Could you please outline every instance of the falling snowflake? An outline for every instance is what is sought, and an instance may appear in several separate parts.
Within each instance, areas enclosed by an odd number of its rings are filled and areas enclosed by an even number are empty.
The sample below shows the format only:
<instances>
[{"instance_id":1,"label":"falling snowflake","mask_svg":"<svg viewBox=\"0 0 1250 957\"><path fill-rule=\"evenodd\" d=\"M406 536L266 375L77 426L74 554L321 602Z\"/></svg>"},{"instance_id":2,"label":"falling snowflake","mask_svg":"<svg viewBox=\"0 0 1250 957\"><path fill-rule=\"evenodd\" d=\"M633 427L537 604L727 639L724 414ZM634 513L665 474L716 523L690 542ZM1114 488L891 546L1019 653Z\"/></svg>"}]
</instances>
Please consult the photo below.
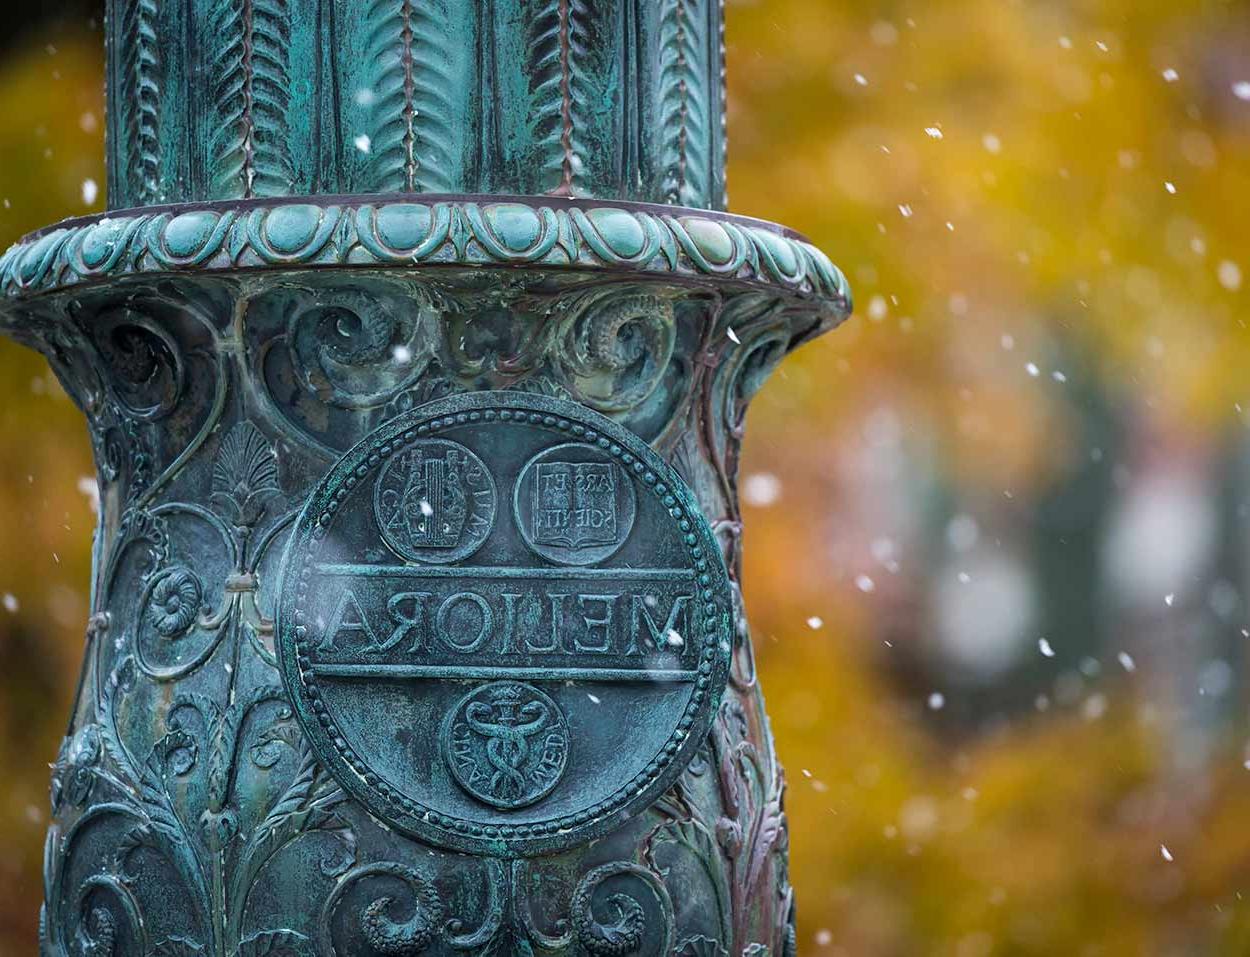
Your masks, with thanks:
<instances>
[{"instance_id":1,"label":"falling snowflake","mask_svg":"<svg viewBox=\"0 0 1250 957\"><path fill-rule=\"evenodd\" d=\"M742 486L742 498L746 504L756 507L766 507L774 504L780 499L782 487L779 479L776 475L769 473L754 473L746 476Z\"/></svg>"},{"instance_id":2,"label":"falling snowflake","mask_svg":"<svg viewBox=\"0 0 1250 957\"><path fill-rule=\"evenodd\" d=\"M1223 260L1217 266L1217 278L1221 286L1228 291L1234 292L1240 289L1242 282L1242 272L1238 264L1230 260Z\"/></svg>"},{"instance_id":3,"label":"falling snowflake","mask_svg":"<svg viewBox=\"0 0 1250 957\"><path fill-rule=\"evenodd\" d=\"M1097 693L1089 696L1084 703L1082 707L1082 717L1087 721L1095 721L1102 717L1106 712L1108 703L1106 696L1100 693Z\"/></svg>"},{"instance_id":4,"label":"falling snowflake","mask_svg":"<svg viewBox=\"0 0 1250 957\"><path fill-rule=\"evenodd\" d=\"M84 475L79 478L77 484L77 490L86 497L93 514L98 514L100 506L100 497L99 484L96 478L88 475Z\"/></svg>"},{"instance_id":5,"label":"falling snowflake","mask_svg":"<svg viewBox=\"0 0 1250 957\"><path fill-rule=\"evenodd\" d=\"M1047 639L1043 637L1038 639L1038 647L1040 652L1044 657L1051 658L1055 657L1055 651Z\"/></svg>"}]
</instances>

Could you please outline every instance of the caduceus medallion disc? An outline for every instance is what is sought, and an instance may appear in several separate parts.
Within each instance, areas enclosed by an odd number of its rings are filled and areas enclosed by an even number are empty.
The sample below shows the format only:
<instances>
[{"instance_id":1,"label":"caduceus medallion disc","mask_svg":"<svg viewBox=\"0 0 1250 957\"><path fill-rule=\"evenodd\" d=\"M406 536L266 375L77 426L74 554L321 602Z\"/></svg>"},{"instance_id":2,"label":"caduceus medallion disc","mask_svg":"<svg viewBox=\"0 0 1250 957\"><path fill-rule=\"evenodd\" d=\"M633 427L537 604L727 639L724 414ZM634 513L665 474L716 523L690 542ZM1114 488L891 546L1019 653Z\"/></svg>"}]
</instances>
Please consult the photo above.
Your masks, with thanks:
<instances>
[{"instance_id":1,"label":"caduceus medallion disc","mask_svg":"<svg viewBox=\"0 0 1250 957\"><path fill-rule=\"evenodd\" d=\"M277 628L280 667L302 725L319 757L347 790L394 827L439 846L480 853L536 854L574 845L606 832L655 800L675 780L704 739L724 689L732 643L730 586L714 536L680 478L639 438L576 403L516 393L482 392L436 401L393 419L345 455L314 491L301 515L284 560Z\"/></svg>"}]
</instances>

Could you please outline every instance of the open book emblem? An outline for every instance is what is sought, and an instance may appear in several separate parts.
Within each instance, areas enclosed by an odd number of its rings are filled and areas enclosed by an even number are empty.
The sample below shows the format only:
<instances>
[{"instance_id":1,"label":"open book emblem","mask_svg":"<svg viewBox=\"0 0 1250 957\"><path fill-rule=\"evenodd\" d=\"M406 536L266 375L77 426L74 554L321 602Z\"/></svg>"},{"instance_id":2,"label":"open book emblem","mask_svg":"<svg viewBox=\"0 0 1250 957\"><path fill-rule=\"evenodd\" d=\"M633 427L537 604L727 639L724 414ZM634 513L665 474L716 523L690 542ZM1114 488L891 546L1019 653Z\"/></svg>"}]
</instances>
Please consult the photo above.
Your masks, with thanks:
<instances>
[{"instance_id":1,"label":"open book emblem","mask_svg":"<svg viewBox=\"0 0 1250 957\"><path fill-rule=\"evenodd\" d=\"M619 539L616 504L616 466L607 462L557 462L539 462L536 475L532 536L536 543L565 546L574 550L594 545L615 545Z\"/></svg>"}]
</instances>

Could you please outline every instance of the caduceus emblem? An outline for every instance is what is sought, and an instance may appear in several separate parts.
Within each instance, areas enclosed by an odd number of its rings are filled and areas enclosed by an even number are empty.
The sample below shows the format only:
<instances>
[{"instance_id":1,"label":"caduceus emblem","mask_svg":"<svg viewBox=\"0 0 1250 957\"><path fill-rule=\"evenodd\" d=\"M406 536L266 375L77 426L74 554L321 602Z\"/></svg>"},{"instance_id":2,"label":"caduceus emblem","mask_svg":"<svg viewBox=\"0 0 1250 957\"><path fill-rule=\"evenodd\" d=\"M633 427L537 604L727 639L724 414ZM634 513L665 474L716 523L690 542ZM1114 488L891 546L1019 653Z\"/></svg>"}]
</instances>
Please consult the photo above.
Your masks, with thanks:
<instances>
[{"instance_id":1,"label":"caduceus emblem","mask_svg":"<svg viewBox=\"0 0 1250 957\"><path fill-rule=\"evenodd\" d=\"M568 745L567 725L558 706L540 690L521 682L498 682L478 689L464 698L456 708L444 742L444 752L455 779L466 791L485 803L507 810L532 804L550 792L563 773Z\"/></svg>"},{"instance_id":2,"label":"caduceus emblem","mask_svg":"<svg viewBox=\"0 0 1250 957\"><path fill-rule=\"evenodd\" d=\"M542 701L534 700L522 703L520 690L515 686L506 686L493 694L490 702L476 701L469 703L465 713L467 723L486 739L486 755L494 771L490 780L490 789L502 797L516 798L526 789L526 779L520 770L530 753L529 739L545 728L550 720L550 711Z\"/></svg>"}]
</instances>

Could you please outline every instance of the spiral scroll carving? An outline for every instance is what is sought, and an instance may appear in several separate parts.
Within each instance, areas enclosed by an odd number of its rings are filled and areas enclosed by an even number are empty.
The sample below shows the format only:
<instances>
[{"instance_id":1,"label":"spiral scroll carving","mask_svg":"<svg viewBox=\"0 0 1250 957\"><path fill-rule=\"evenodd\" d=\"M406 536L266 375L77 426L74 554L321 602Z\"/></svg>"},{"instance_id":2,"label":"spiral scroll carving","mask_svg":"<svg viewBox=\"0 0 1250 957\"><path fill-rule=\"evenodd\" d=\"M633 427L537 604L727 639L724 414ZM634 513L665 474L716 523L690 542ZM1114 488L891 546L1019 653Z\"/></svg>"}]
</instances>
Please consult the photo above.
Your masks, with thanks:
<instances>
[{"instance_id":1,"label":"spiral scroll carving","mask_svg":"<svg viewBox=\"0 0 1250 957\"><path fill-rule=\"evenodd\" d=\"M577 399L601 412L612 413L628 410L642 403L658 386L672 357L675 339L674 313L671 301L649 294L620 295L608 293L597 296L576 311L564 331L562 356L570 393Z\"/></svg>"},{"instance_id":2,"label":"spiral scroll carving","mask_svg":"<svg viewBox=\"0 0 1250 957\"><path fill-rule=\"evenodd\" d=\"M323 908L322 927L322 947L327 955L355 955L357 951L350 942L362 936L373 952L384 957L413 957L424 952L443 930L444 904L433 884L412 867L395 862L382 862L356 868L344 874ZM390 889L374 897L370 891L365 895L369 900L350 921L341 912L357 887L368 883L382 883Z\"/></svg>"},{"instance_id":3,"label":"spiral scroll carving","mask_svg":"<svg viewBox=\"0 0 1250 957\"><path fill-rule=\"evenodd\" d=\"M170 414L182 395L186 384L186 372L182 351L172 336L152 317L128 307L116 307L96 316L94 330L98 349L105 365L111 372L110 381L118 400L129 414L141 419L158 419Z\"/></svg>"},{"instance_id":4,"label":"spiral scroll carving","mask_svg":"<svg viewBox=\"0 0 1250 957\"><path fill-rule=\"evenodd\" d=\"M634 954L652 954L663 957L672 951L673 905L666 887L655 873L639 865L627 862L613 862L593 869L579 882L571 904L572 923L576 940L585 951L598 957L623 957ZM651 933L643 903L638 899L639 890L652 899L659 912L655 928Z\"/></svg>"},{"instance_id":5,"label":"spiral scroll carving","mask_svg":"<svg viewBox=\"0 0 1250 957\"><path fill-rule=\"evenodd\" d=\"M383 404L412 383L423 370L429 356L430 324L434 319L433 308L418 297L401 303L360 290L347 290L309 302L297 294L288 307L287 339L294 366L305 388L324 402L347 409L367 409Z\"/></svg>"}]
</instances>

